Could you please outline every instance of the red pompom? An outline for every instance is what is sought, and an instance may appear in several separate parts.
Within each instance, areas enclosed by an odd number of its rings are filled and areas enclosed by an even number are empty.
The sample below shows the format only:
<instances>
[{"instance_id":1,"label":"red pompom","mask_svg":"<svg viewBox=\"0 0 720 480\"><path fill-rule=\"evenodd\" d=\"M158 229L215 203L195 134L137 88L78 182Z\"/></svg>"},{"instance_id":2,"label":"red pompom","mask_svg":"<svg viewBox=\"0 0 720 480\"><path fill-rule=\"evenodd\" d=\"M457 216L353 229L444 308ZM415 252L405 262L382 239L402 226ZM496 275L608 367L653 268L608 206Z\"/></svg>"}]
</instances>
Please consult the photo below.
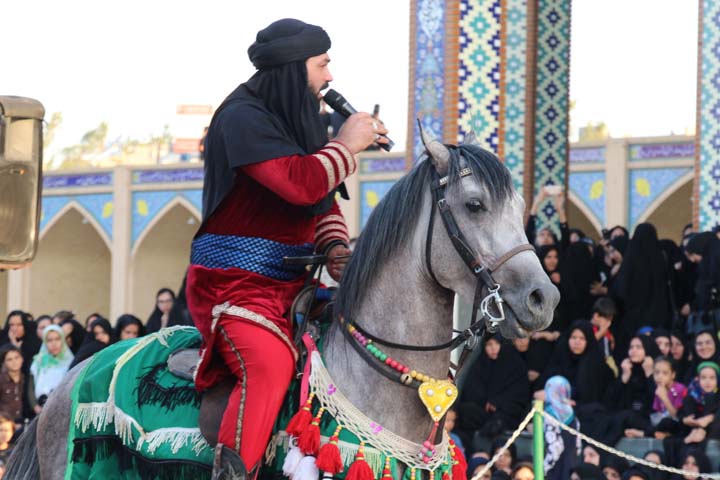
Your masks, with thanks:
<instances>
[{"instance_id":1,"label":"red pompom","mask_svg":"<svg viewBox=\"0 0 720 480\"><path fill-rule=\"evenodd\" d=\"M286 432L290 435L295 437L299 437L301 433L305 430L310 423L312 419L312 413L304 408L303 408L294 415L291 419L286 427Z\"/></svg>"},{"instance_id":2,"label":"red pompom","mask_svg":"<svg viewBox=\"0 0 720 480\"><path fill-rule=\"evenodd\" d=\"M298 438L298 446L305 455L317 456L320 445L320 435L319 422L316 422L314 418L313 422L302 432Z\"/></svg>"},{"instance_id":3,"label":"red pompom","mask_svg":"<svg viewBox=\"0 0 720 480\"><path fill-rule=\"evenodd\" d=\"M372 469L365 460L362 445L357 453L355 461L350 466L345 477L345 480L374 480L374 475Z\"/></svg>"},{"instance_id":4,"label":"red pompom","mask_svg":"<svg viewBox=\"0 0 720 480\"><path fill-rule=\"evenodd\" d=\"M337 437L332 437L329 442L322 446L316 460L316 465L319 470L335 475L342 472L344 468L343 462L337 443Z\"/></svg>"}]
</instances>

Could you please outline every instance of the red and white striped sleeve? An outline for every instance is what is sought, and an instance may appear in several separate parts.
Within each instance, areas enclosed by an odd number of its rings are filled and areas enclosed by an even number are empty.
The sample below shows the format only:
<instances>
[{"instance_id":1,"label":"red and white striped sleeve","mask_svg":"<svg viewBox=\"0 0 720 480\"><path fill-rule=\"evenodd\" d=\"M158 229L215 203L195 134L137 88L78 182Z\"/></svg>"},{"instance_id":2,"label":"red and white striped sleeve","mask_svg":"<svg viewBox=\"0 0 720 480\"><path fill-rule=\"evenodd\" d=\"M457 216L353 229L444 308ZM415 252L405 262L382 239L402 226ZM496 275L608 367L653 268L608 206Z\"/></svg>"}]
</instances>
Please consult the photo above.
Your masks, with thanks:
<instances>
[{"instance_id":1,"label":"red and white striped sleeve","mask_svg":"<svg viewBox=\"0 0 720 480\"><path fill-rule=\"evenodd\" d=\"M333 140L313 155L322 165L326 172L328 185L327 192L331 191L356 171L357 165L355 157L350 150L342 143Z\"/></svg>"},{"instance_id":2,"label":"red and white striped sleeve","mask_svg":"<svg viewBox=\"0 0 720 480\"><path fill-rule=\"evenodd\" d=\"M324 215L319 217L315 229L315 250L318 252L324 252L327 247L333 243L341 243L347 246L349 243L349 236L344 217L337 203L338 202L334 202L330 210Z\"/></svg>"}]
</instances>

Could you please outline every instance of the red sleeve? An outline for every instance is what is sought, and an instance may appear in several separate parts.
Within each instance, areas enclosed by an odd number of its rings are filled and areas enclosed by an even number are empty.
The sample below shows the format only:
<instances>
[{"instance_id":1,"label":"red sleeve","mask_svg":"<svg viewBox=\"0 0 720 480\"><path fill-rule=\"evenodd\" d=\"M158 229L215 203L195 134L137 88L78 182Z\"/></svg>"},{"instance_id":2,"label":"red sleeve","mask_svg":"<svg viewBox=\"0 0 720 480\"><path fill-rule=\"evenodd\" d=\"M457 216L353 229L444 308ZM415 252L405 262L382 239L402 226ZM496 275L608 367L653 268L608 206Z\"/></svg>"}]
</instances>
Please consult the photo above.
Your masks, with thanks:
<instances>
[{"instance_id":1,"label":"red sleeve","mask_svg":"<svg viewBox=\"0 0 720 480\"><path fill-rule=\"evenodd\" d=\"M356 170L356 160L350 151L342 144L336 141L331 141L316 153L309 155L295 155L278 158L242 167L243 172L291 204L304 206L316 204Z\"/></svg>"},{"instance_id":2,"label":"red sleeve","mask_svg":"<svg viewBox=\"0 0 720 480\"><path fill-rule=\"evenodd\" d=\"M344 217L336 201L326 214L319 216L315 231L315 250L322 253L328 245L332 242L338 241L342 242L347 246L349 242L349 237L347 228Z\"/></svg>"}]
</instances>

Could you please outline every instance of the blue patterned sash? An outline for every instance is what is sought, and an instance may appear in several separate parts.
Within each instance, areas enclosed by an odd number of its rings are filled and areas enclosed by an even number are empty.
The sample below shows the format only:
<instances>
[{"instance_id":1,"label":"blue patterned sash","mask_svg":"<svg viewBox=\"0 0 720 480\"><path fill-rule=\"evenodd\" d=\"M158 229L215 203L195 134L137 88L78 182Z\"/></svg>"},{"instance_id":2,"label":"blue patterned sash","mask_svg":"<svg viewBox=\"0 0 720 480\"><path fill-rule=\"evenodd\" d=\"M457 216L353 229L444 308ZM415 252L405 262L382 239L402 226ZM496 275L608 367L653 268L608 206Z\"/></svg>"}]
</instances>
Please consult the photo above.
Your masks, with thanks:
<instances>
[{"instance_id":1,"label":"blue patterned sash","mask_svg":"<svg viewBox=\"0 0 720 480\"><path fill-rule=\"evenodd\" d=\"M191 251L191 263L209 268L220 269L237 268L256 273L273 279L286 281L296 279L306 272L304 265L283 265L283 256L303 256L312 255L314 247L311 243L299 245L289 245L261 238L211 234L204 234L193 241Z\"/></svg>"}]
</instances>

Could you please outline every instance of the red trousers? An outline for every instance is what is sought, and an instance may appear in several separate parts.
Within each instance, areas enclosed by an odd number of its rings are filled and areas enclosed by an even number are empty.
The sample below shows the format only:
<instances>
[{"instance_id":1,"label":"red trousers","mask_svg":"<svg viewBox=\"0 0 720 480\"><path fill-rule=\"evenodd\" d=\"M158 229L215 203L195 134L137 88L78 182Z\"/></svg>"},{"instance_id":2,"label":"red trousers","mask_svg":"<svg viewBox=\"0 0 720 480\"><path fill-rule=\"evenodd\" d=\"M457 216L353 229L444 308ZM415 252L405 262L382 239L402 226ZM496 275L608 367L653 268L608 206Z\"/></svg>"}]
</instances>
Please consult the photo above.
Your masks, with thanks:
<instances>
[{"instance_id":1,"label":"red trousers","mask_svg":"<svg viewBox=\"0 0 720 480\"><path fill-rule=\"evenodd\" d=\"M273 426L294 373L295 359L288 346L276 335L260 325L233 315L222 314L219 318L215 330L214 353L220 356L232 375L237 379L237 383L231 394L222 420L218 439L220 443L239 452L248 471L255 467L261 460L271 435Z\"/></svg>"}]
</instances>

